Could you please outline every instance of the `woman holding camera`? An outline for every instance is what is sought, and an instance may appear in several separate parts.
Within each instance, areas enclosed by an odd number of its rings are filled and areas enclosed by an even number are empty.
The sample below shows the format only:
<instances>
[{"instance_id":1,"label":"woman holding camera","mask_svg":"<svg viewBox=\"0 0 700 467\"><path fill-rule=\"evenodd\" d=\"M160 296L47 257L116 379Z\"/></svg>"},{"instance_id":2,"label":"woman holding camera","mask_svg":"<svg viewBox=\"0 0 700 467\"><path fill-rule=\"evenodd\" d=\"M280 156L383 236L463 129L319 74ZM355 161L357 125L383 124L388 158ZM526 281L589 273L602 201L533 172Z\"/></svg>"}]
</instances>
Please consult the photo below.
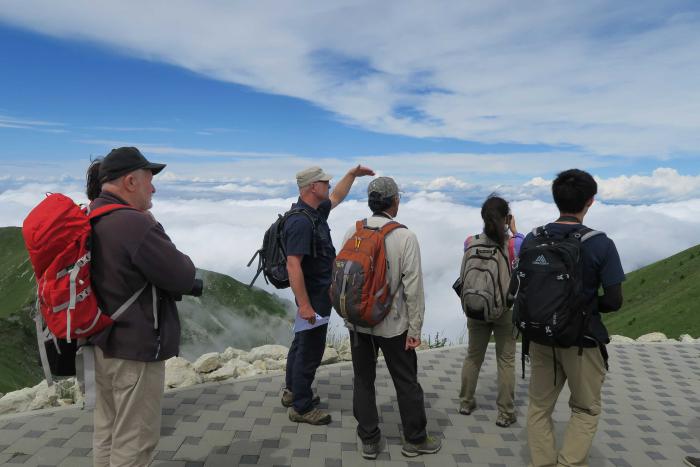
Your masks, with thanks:
<instances>
[{"instance_id":1,"label":"woman holding camera","mask_svg":"<svg viewBox=\"0 0 700 467\"><path fill-rule=\"evenodd\" d=\"M507 294L513 263L517 257L524 236L517 231L515 219L511 213L507 201L500 197L492 195L482 205L481 214L484 224L482 233L468 237L464 244L464 253L460 276L461 288L459 292L463 308L467 316L468 340L467 354L463 364L459 413L469 416L476 407L475 392L479 374L491 336L495 337L496 349L498 389L497 402L498 414L495 424L505 428L517 421L514 405L515 371L515 340L512 323L512 313L507 298Z\"/></svg>"}]
</instances>

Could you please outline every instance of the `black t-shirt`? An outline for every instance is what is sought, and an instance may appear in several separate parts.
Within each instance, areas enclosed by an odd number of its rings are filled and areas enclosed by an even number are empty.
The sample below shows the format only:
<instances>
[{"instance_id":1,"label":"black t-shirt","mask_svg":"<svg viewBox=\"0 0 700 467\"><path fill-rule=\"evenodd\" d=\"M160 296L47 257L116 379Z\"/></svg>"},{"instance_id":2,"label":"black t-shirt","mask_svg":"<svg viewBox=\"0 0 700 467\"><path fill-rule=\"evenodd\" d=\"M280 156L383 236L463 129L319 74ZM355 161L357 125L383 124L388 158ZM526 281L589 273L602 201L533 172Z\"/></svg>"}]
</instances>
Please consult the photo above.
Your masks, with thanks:
<instances>
[{"instance_id":1,"label":"black t-shirt","mask_svg":"<svg viewBox=\"0 0 700 467\"><path fill-rule=\"evenodd\" d=\"M291 208L304 208L316 221L316 256L314 257L312 249L313 229L312 223L306 215L302 214L293 215L285 221L284 230L284 240L286 255L303 256L301 264L307 291L314 310L321 316L329 316L331 312L331 301L329 295L329 289L331 282L332 268L336 253L331 239L330 230L327 221L331 208L331 200L323 201L316 210L300 199Z\"/></svg>"},{"instance_id":2,"label":"black t-shirt","mask_svg":"<svg viewBox=\"0 0 700 467\"><path fill-rule=\"evenodd\" d=\"M582 244L582 261L583 293L590 297L596 306L593 311L586 336L594 338L598 342L604 344L610 343L608 332L603 323L595 300L600 286L604 288L622 283L626 278L620 260L618 252L613 241L605 235L595 235ZM561 238L571 232L586 227L581 224L571 224L551 223L544 226L547 232L556 238ZM534 236L531 232L524 240L523 249L527 248L528 244Z\"/></svg>"}]
</instances>

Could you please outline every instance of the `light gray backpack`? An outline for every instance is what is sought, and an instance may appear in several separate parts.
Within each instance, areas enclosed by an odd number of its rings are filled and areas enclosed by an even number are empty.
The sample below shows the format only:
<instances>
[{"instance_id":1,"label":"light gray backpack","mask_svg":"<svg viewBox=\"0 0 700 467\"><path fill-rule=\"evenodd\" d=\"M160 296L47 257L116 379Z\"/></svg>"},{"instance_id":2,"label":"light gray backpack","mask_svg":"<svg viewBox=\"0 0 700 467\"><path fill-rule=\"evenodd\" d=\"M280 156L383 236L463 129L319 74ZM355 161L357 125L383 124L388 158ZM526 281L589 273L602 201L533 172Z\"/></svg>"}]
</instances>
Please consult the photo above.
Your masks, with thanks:
<instances>
[{"instance_id":1,"label":"light gray backpack","mask_svg":"<svg viewBox=\"0 0 700 467\"><path fill-rule=\"evenodd\" d=\"M459 293L463 310L467 317L492 322L498 320L508 308L507 295L510 282L511 268L511 263L506 252L506 245L499 246L484 234L472 236L468 247L463 256L460 273L461 289Z\"/></svg>"}]
</instances>

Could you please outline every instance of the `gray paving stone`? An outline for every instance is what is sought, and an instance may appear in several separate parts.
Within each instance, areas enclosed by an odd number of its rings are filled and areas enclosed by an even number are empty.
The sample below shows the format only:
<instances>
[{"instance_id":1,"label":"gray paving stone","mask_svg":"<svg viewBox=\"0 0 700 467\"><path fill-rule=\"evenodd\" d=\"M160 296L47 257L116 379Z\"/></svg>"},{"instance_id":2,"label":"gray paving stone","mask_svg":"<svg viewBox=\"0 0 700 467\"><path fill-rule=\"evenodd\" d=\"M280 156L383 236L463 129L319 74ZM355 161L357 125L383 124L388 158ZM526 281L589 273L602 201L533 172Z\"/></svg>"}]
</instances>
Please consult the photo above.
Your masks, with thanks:
<instances>
[{"instance_id":1,"label":"gray paving stone","mask_svg":"<svg viewBox=\"0 0 700 467\"><path fill-rule=\"evenodd\" d=\"M191 466L247 465L366 466L403 467L469 465L486 467L527 465L528 456L526 444L527 379L517 378L516 400L519 422L506 429L495 427L496 370L492 347L487 353L476 394L478 409L469 417L457 413L459 382L465 347L458 347L419 353L420 380L425 393L429 432L442 438L443 450L436 455L408 459L401 455L401 424L393 384L382 360L378 363L377 402L386 447L375 462L363 460L359 454L355 420L352 414L352 369L349 363L319 368L316 386L324 405L334 418L331 425L317 427L289 422L286 410L279 404L279 391L283 384L283 375L238 381L234 380L170 392L164 397L162 434L152 465ZM590 458L591 467L616 466L678 466L685 455L697 455L700 451L700 399L695 388L700 387L700 346L659 344L644 346L610 346L611 366L603 391L603 410ZM0 465L91 465L92 413L75 409L62 409L54 412L0 418ZM568 391L565 387L555 408L555 432L559 441L569 417Z\"/></svg>"}]
</instances>

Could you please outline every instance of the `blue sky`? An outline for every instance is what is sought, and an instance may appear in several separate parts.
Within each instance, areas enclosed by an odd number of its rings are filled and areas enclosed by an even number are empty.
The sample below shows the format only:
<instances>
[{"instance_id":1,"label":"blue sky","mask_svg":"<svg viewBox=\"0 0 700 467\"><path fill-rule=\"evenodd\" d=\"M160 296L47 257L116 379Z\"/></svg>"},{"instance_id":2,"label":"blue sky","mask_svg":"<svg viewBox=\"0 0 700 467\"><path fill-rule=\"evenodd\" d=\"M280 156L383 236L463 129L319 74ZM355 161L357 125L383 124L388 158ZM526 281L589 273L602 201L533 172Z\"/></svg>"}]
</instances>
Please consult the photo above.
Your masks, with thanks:
<instances>
[{"instance_id":1,"label":"blue sky","mask_svg":"<svg viewBox=\"0 0 700 467\"><path fill-rule=\"evenodd\" d=\"M607 179L623 176L653 177L655 168L674 168L680 176L697 176L700 171L700 89L699 40L700 10L693 2L621 2L568 6L544 1L539 9L521 9L508 3L475 5L448 2L444 10L427 11L421 2L410 2L403 7L355 1L337 3L295 2L282 7L265 1L250 5L205 2L108 2L98 5L78 0L62 2L2 0L0 13L0 168L10 175L79 176L87 160L121 144L137 144L149 157L169 163L174 175L209 177L291 179L295 170L316 161L337 172L356 162L367 162L407 183L452 177L466 184L517 185L576 165Z\"/></svg>"},{"instance_id":2,"label":"blue sky","mask_svg":"<svg viewBox=\"0 0 700 467\"><path fill-rule=\"evenodd\" d=\"M126 56L118 50L88 42L44 36L0 23L0 51L3 71L0 92L1 112L21 120L37 120L55 125L31 125L34 130L3 128L8 145L3 149L2 158L29 157L41 160L77 157L84 158L87 153L100 155L108 145L85 143L92 140L130 140L225 151L285 153L311 157L334 157L343 158L401 152L466 152L487 153L542 152L558 149L539 144L482 143L451 138L420 138L369 131L342 121L332 113L301 99L258 92L246 86L220 81L174 66ZM345 64L338 72L355 75L361 65ZM41 130L60 130L55 133Z\"/></svg>"}]
</instances>

